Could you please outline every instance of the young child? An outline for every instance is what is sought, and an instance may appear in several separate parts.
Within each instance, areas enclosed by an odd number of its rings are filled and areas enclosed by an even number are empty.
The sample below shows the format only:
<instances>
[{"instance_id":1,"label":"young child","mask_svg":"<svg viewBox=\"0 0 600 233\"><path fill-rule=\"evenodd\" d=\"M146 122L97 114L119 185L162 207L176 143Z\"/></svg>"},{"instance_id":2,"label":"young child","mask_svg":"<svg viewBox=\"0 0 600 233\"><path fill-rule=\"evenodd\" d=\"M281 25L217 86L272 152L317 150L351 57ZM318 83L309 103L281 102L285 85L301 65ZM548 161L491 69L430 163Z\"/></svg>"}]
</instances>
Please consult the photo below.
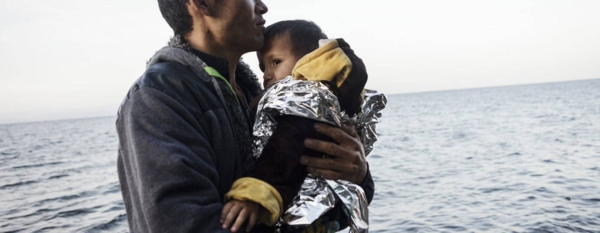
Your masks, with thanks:
<instances>
[{"instance_id":1,"label":"young child","mask_svg":"<svg viewBox=\"0 0 600 233\"><path fill-rule=\"evenodd\" d=\"M277 128L262 151L250 175L236 181L226 197L228 201L223 208L221 219L224 229L231 227L231 232L237 232L246 221L246 231L250 231L255 224L273 225L286 207L290 205L307 175L306 167L299 163L301 155L322 157L323 155L304 147L303 140L308 137L328 141L334 141L316 132L313 126L316 121L306 118L286 115L277 118ZM328 39L318 26L311 22L300 20L276 22L265 30L265 47L257 53L261 69L264 73L264 86L266 90L275 83L292 74L297 79L319 81L324 84L337 96L340 107L347 115L352 116L359 112L362 100L361 93L367 80L367 74L363 63L343 40L331 40L319 48L319 40ZM251 107L256 106L262 95L252 101Z\"/></svg>"}]
</instances>

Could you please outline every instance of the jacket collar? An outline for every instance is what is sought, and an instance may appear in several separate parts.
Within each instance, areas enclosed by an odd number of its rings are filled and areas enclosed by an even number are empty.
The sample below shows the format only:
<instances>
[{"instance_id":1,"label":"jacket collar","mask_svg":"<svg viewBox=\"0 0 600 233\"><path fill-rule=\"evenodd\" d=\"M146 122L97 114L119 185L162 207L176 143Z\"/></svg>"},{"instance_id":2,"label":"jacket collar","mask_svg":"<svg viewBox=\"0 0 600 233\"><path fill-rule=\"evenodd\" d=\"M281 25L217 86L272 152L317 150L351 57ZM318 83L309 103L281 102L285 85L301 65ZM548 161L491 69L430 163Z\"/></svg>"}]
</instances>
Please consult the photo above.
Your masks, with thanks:
<instances>
[{"instance_id":1,"label":"jacket collar","mask_svg":"<svg viewBox=\"0 0 600 233\"><path fill-rule=\"evenodd\" d=\"M228 66L226 59L221 59L225 62L218 60L220 59L206 54L206 57L199 57L184 39L180 36L176 35L171 38L167 46L159 50L155 54L147 63L147 68L155 64L168 61L180 63L193 71L202 80L206 82L210 82L210 77L204 70L204 66L210 66L214 68L227 78L229 76L227 72L222 72L221 69L228 71ZM253 97L257 95L263 90L257 78L248 65L240 59L236 68L236 81L239 86L247 89ZM210 61L210 57L215 58L214 60Z\"/></svg>"},{"instance_id":2,"label":"jacket collar","mask_svg":"<svg viewBox=\"0 0 600 233\"><path fill-rule=\"evenodd\" d=\"M192 49L193 54L200 58L207 65L213 68L218 71L221 75L227 79L229 79L229 65L227 60L222 58L216 57L195 49Z\"/></svg>"}]
</instances>

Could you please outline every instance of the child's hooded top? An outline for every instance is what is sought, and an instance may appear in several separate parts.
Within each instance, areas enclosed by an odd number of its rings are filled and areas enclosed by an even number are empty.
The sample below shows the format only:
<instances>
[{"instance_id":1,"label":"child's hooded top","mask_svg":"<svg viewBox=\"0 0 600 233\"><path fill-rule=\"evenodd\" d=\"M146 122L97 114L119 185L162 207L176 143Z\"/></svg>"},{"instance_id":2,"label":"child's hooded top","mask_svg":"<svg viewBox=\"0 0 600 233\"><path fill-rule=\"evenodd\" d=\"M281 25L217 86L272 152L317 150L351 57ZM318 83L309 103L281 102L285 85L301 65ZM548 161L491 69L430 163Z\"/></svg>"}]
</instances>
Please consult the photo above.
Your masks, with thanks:
<instances>
[{"instance_id":1,"label":"child's hooded top","mask_svg":"<svg viewBox=\"0 0 600 233\"><path fill-rule=\"evenodd\" d=\"M269 211L268 215L260 216L258 222L270 225L275 223L283 211L297 194L307 174L306 167L299 163L300 155L306 155L318 157L324 156L303 146L303 140L308 137L328 141L332 141L314 130L313 126L315 121L310 119L294 116L281 116L277 121L277 128L255 163L255 166L249 177L240 178L233 185L232 189L226 196L226 200L249 200L260 204ZM292 76L298 80L319 81L327 84L331 91L337 95L341 109L351 116L360 111L361 93L367 80L367 73L363 63L343 40L332 40L314 51L306 55L299 60L292 71ZM368 184L366 188L374 189L372 184ZM368 201L372 200L372 195L367 197Z\"/></svg>"}]
</instances>

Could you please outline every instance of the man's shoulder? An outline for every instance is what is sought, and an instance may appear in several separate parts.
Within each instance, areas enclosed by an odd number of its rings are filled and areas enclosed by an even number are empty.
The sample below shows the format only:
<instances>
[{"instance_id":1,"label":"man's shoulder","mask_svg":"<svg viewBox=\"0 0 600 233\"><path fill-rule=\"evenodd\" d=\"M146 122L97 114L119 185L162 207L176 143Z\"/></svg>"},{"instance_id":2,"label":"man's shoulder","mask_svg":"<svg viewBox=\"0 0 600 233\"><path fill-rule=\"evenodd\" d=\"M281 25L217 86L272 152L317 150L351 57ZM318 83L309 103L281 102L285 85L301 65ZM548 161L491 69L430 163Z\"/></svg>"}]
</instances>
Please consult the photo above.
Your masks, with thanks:
<instances>
[{"instance_id":1,"label":"man's shoulder","mask_svg":"<svg viewBox=\"0 0 600 233\"><path fill-rule=\"evenodd\" d=\"M140 87L147 87L159 89L163 89L168 87L175 88L179 87L178 83L193 81L199 81L196 74L189 69L185 66L176 62L167 61L154 64L148 67L142 76L136 81L136 85Z\"/></svg>"},{"instance_id":2,"label":"man's shoulder","mask_svg":"<svg viewBox=\"0 0 600 233\"><path fill-rule=\"evenodd\" d=\"M128 96L141 89L148 88L156 90L167 95L176 95L176 96L191 92L205 92L210 90L211 88L205 80L198 75L202 75L195 72L186 66L176 62L169 61L165 61L150 65L138 80L134 83L129 91Z\"/></svg>"},{"instance_id":3,"label":"man's shoulder","mask_svg":"<svg viewBox=\"0 0 600 233\"><path fill-rule=\"evenodd\" d=\"M132 95L143 89L153 89L165 94L169 95L183 91L182 90L184 79L189 79L188 75L195 75L184 66L174 62L161 62L149 66L145 71L131 86L122 104L128 101Z\"/></svg>"},{"instance_id":4,"label":"man's shoulder","mask_svg":"<svg viewBox=\"0 0 600 233\"><path fill-rule=\"evenodd\" d=\"M189 102L195 102L191 105L209 105L213 108L216 107L214 102L218 102L211 87L195 73L187 67L177 62L166 61L164 62L156 63L148 67L141 77L132 85L121 105L121 107L137 93L141 90L151 91L155 95L167 96L184 105L189 105Z\"/></svg>"}]
</instances>

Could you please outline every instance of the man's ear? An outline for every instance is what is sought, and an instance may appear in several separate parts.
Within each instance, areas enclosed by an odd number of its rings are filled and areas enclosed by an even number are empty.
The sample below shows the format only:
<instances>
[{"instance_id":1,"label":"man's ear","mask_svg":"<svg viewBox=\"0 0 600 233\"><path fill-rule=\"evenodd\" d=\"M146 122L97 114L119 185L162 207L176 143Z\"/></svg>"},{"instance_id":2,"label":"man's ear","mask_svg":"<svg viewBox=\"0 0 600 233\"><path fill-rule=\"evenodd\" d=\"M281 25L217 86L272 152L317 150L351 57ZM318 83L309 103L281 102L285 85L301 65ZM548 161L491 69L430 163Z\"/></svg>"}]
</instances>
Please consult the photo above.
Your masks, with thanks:
<instances>
[{"instance_id":1,"label":"man's ear","mask_svg":"<svg viewBox=\"0 0 600 233\"><path fill-rule=\"evenodd\" d=\"M190 0L189 4L190 4L192 10L203 15L210 16L214 16L215 12L216 2L213 0Z\"/></svg>"}]
</instances>

